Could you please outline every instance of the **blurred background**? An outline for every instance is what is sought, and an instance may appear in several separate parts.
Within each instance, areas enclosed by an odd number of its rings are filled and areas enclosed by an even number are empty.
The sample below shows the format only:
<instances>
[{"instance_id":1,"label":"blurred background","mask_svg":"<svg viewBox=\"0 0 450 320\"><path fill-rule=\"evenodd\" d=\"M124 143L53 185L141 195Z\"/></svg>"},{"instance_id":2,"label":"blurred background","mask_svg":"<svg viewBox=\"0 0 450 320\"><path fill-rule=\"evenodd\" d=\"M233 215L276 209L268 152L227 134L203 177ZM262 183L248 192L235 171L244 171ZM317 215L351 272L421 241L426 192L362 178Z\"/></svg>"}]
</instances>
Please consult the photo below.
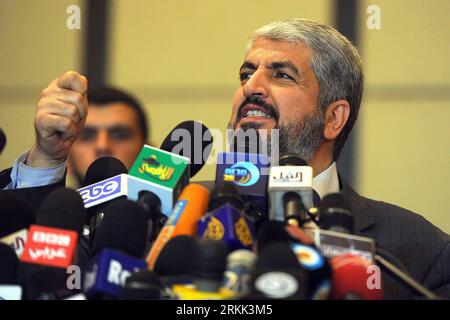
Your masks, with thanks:
<instances>
[{"instance_id":1,"label":"blurred background","mask_svg":"<svg viewBox=\"0 0 450 320\"><path fill-rule=\"evenodd\" d=\"M238 85L238 69L243 60L247 38L253 30L273 20L300 17L316 20L334 26L357 45L363 58L366 79L365 90L359 118L339 165L341 171L359 193L368 197L396 204L419 213L446 232L450 234L450 162L450 44L449 40L450 2L446 0L359 1L305 0L232 0L222 1L190 0L186 1L118 0L0 0L0 124L9 140L0 158L0 168L9 168L15 158L30 147L34 140L33 118L41 90L52 80L68 70L78 71L88 76L91 85L106 84L118 86L132 92L143 102L150 117L151 140L157 147L173 127L181 121L190 119L201 120L210 128L225 129L230 114L233 95ZM70 30L65 26L69 15L66 11L71 4L79 6L81 14L81 29ZM376 5L381 14L381 29L368 29L367 21L371 14L366 12L370 5ZM214 180L215 166L210 164L196 176L195 180Z\"/></svg>"}]
</instances>

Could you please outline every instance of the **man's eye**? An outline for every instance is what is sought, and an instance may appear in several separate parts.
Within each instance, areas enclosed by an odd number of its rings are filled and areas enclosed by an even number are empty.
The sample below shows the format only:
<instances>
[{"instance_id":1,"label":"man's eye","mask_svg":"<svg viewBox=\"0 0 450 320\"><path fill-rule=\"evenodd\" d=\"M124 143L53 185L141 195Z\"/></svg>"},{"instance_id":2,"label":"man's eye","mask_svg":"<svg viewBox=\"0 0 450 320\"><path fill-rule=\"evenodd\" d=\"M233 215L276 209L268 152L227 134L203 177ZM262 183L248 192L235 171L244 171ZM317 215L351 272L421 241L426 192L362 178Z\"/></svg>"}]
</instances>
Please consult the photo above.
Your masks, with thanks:
<instances>
[{"instance_id":1,"label":"man's eye","mask_svg":"<svg viewBox=\"0 0 450 320\"><path fill-rule=\"evenodd\" d=\"M118 140L124 140L129 139L132 135L132 130L130 130L125 128L123 129L113 129L109 130L109 134L111 138L111 139Z\"/></svg>"},{"instance_id":2,"label":"man's eye","mask_svg":"<svg viewBox=\"0 0 450 320\"><path fill-rule=\"evenodd\" d=\"M284 79L289 80L295 80L292 77L285 73L281 72L276 72L275 75L276 78Z\"/></svg>"},{"instance_id":3,"label":"man's eye","mask_svg":"<svg viewBox=\"0 0 450 320\"><path fill-rule=\"evenodd\" d=\"M98 131L93 129L85 129L84 131L83 129L78 138L78 139L85 142L95 140L95 139L97 136Z\"/></svg>"},{"instance_id":4,"label":"man's eye","mask_svg":"<svg viewBox=\"0 0 450 320\"><path fill-rule=\"evenodd\" d=\"M244 73L240 73L239 77L241 82L244 81L248 80L251 76L253 74L246 72L242 72Z\"/></svg>"}]
</instances>

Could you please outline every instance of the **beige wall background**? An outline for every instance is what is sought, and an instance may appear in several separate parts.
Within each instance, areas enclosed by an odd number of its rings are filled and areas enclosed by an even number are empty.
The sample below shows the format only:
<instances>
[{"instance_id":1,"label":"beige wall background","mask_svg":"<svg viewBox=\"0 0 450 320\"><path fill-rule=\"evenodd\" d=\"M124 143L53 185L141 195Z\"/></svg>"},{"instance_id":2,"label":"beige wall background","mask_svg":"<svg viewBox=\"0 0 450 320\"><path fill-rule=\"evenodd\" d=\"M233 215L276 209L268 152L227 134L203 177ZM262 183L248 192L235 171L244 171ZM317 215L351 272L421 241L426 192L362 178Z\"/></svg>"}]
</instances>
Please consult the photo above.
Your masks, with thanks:
<instances>
[{"instance_id":1,"label":"beige wall background","mask_svg":"<svg viewBox=\"0 0 450 320\"><path fill-rule=\"evenodd\" d=\"M69 5L74 4L84 10L84 1L78 0L45 0L41 1L27 0L1 0L0 5L0 127L5 131L8 140L5 148L0 157L0 168L10 167L15 158L20 154L30 148L34 140L34 129L33 125L35 109L41 91L54 79L67 70L81 70L83 28L79 30L70 30L66 28L66 20L68 16L66 10Z\"/></svg>"},{"instance_id":2,"label":"beige wall background","mask_svg":"<svg viewBox=\"0 0 450 320\"><path fill-rule=\"evenodd\" d=\"M367 1L363 0L359 9L361 53L365 64L366 89L357 129L359 134L357 144L356 189L365 196L397 204L419 213L448 233L450 229L449 169L450 149L449 31L448 27L450 3L446 0L426 1ZM200 0L176 1L114 0L112 6L107 65L109 83L126 88L137 95L144 103L151 117L152 140L157 146L175 125L184 120L191 119L201 120L210 128L224 129L228 121L233 94L238 85L238 69L242 61L246 39L253 30L269 21L291 17L304 17L333 25L334 5L333 0L311 1L286 0L212 1ZM2 0L0 4L0 125L8 136L8 145L0 157L0 168L9 167L16 156L27 149L33 142L33 120L35 105L41 90L54 78L66 70L81 70L84 29L68 30L65 25L67 17L66 8L71 4L80 5L83 19L84 1L48 0ZM366 26L366 9L372 3L381 8L381 30L369 30ZM204 168L195 179L214 179L215 167L211 165Z\"/></svg>"}]
</instances>

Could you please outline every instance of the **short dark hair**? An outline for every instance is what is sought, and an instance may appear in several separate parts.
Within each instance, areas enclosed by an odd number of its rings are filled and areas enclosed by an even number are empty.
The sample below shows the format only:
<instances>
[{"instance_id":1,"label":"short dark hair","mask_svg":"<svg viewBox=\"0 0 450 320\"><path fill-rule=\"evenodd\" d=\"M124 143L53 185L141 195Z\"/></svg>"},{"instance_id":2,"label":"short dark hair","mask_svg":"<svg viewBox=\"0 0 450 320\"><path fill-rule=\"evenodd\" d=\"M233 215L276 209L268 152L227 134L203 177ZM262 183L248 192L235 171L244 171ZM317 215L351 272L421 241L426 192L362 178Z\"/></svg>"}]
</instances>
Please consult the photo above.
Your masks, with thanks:
<instances>
[{"instance_id":1,"label":"short dark hair","mask_svg":"<svg viewBox=\"0 0 450 320\"><path fill-rule=\"evenodd\" d=\"M149 129L147 122L148 118L146 113L141 104L136 97L129 93L123 90L114 87L102 86L103 87L98 87L88 90L87 96L89 105L94 104L101 106L108 104L115 103L123 103L130 107L135 113L137 117L138 125L143 137L144 141L148 139Z\"/></svg>"}]
</instances>

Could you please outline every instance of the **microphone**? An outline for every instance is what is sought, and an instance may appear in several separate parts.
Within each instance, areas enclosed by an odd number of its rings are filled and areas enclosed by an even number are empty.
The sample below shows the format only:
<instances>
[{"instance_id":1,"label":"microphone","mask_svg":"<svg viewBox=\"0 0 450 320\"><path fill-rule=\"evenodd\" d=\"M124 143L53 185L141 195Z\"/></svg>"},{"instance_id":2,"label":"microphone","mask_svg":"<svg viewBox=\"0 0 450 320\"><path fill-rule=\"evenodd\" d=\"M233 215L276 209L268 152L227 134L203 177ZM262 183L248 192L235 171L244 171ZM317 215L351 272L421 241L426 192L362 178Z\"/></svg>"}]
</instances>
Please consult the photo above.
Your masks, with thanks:
<instances>
[{"instance_id":1,"label":"microphone","mask_svg":"<svg viewBox=\"0 0 450 320\"><path fill-rule=\"evenodd\" d=\"M21 257L27 239L28 229L30 225L34 223L35 219L33 209L27 200L22 196L12 191L7 191L3 192L0 192L0 205L2 208L2 212L0 216L0 242L11 246L15 251L18 257Z\"/></svg>"},{"instance_id":2,"label":"microphone","mask_svg":"<svg viewBox=\"0 0 450 320\"><path fill-rule=\"evenodd\" d=\"M272 166L270 170L270 176L268 186L270 198L269 220L286 221L294 225L306 228L314 228L315 224L307 212L313 205L313 191L312 186L313 172L311 167L306 164L306 162L295 154L287 154L280 157L280 166Z\"/></svg>"},{"instance_id":3,"label":"microphone","mask_svg":"<svg viewBox=\"0 0 450 320\"><path fill-rule=\"evenodd\" d=\"M320 229L314 230L314 239L316 244L321 250L324 255L330 257L347 254L359 255L371 261L374 259L375 251L375 241L370 238L353 235L354 221L352 214L346 201L343 195L339 193L327 194L323 199L319 212L319 223Z\"/></svg>"},{"instance_id":4,"label":"microphone","mask_svg":"<svg viewBox=\"0 0 450 320\"><path fill-rule=\"evenodd\" d=\"M372 286L370 283L370 278L371 274L370 269L372 265L371 261L364 258L363 257L350 254L346 254L331 258L330 262L333 270L333 283L330 298L334 300L379 300L383 299L381 284L378 286Z\"/></svg>"},{"instance_id":5,"label":"microphone","mask_svg":"<svg viewBox=\"0 0 450 320\"><path fill-rule=\"evenodd\" d=\"M8 191L4 192L0 192L0 205L2 209L0 216L0 238L2 238L20 230L27 229L35 221L33 209L27 200L22 196L15 192Z\"/></svg>"},{"instance_id":6,"label":"microphone","mask_svg":"<svg viewBox=\"0 0 450 320\"><path fill-rule=\"evenodd\" d=\"M99 227L93 241L92 252L96 255L86 270L84 280L84 290L86 295L89 299L98 298L103 299L116 298L120 297L127 278L133 273L141 269L146 268L146 264L141 258L144 253L148 236L147 216L143 208L133 201L123 199L111 203L105 210L105 215L102 223Z\"/></svg>"},{"instance_id":7,"label":"microphone","mask_svg":"<svg viewBox=\"0 0 450 320\"><path fill-rule=\"evenodd\" d=\"M1 154L3 150L6 145L7 140L4 132L0 127L0 154Z\"/></svg>"},{"instance_id":8,"label":"microphone","mask_svg":"<svg viewBox=\"0 0 450 320\"><path fill-rule=\"evenodd\" d=\"M223 282L227 256L229 252L229 248L227 244L221 241L198 239L196 242L196 247L193 254L190 266L190 273L193 277L193 285L183 285L177 284L172 286L172 292L175 297L182 300L221 300L231 298L234 294L225 288L220 288Z\"/></svg>"},{"instance_id":9,"label":"microphone","mask_svg":"<svg viewBox=\"0 0 450 320\"><path fill-rule=\"evenodd\" d=\"M189 171L190 159L159 149L145 145L136 159L129 172L129 189L128 198L131 200L137 200L140 191L147 190L156 194L161 199L161 211L168 216L172 210L174 202L179 196L184 187L189 183Z\"/></svg>"},{"instance_id":10,"label":"microphone","mask_svg":"<svg viewBox=\"0 0 450 320\"><path fill-rule=\"evenodd\" d=\"M157 258L165 244L172 238L178 235L195 235L197 231L197 223L201 216L205 213L208 201L209 193L208 189L203 186L198 184L190 183L183 191L174 207L173 211L161 231L147 256L146 260L150 269L153 269Z\"/></svg>"},{"instance_id":11,"label":"microphone","mask_svg":"<svg viewBox=\"0 0 450 320\"><path fill-rule=\"evenodd\" d=\"M191 120L189 121L185 121L177 125L167 136L159 148L161 149L190 159L190 178L194 177L197 172L201 170L209 156L210 155L213 143L213 138L211 133L207 127L200 122ZM181 138L183 141L179 142Z\"/></svg>"},{"instance_id":12,"label":"microphone","mask_svg":"<svg viewBox=\"0 0 450 320\"><path fill-rule=\"evenodd\" d=\"M148 182L146 190L154 192L161 200L161 210L166 216L170 215L173 209L173 204L180 195L189 182L189 178L194 176L204 165L211 151L213 138L211 133L207 127L198 121L184 121L176 126L166 137L161 145L160 149L155 148L145 145L144 146L130 170L129 175L137 178L138 182L143 180ZM157 188L151 188L152 185Z\"/></svg>"},{"instance_id":13,"label":"microphone","mask_svg":"<svg viewBox=\"0 0 450 320\"><path fill-rule=\"evenodd\" d=\"M61 187L54 190L43 202L36 218L36 224L40 226L70 230L78 234L82 234L84 223L84 218L86 214L82 200L79 194L75 191L68 188Z\"/></svg>"},{"instance_id":14,"label":"microphone","mask_svg":"<svg viewBox=\"0 0 450 320\"><path fill-rule=\"evenodd\" d=\"M85 212L81 198L76 191L64 188L58 188L47 197L41 207L36 218L36 224L31 226L28 234L28 238L22 255L20 259L21 263L19 269L19 280L23 284L26 295L29 299L52 299L61 298L72 294L66 284L66 268L74 263L77 244L78 239L83 227L85 216Z\"/></svg>"},{"instance_id":15,"label":"microphone","mask_svg":"<svg viewBox=\"0 0 450 320\"><path fill-rule=\"evenodd\" d=\"M13 249L7 245L0 243L0 285L13 284L17 284L18 276L18 259Z\"/></svg>"},{"instance_id":16,"label":"microphone","mask_svg":"<svg viewBox=\"0 0 450 320\"><path fill-rule=\"evenodd\" d=\"M180 283L184 284L192 282L192 275L190 274L192 258L196 249L197 241L195 237L188 235L180 235L174 237L169 240L162 249L156 261L153 269L160 277L164 285L169 287L173 284Z\"/></svg>"},{"instance_id":17,"label":"microphone","mask_svg":"<svg viewBox=\"0 0 450 320\"><path fill-rule=\"evenodd\" d=\"M236 187L230 183L222 182L216 184L210 195L208 213L199 220L198 225L198 236L204 239L219 240L224 241L234 250L243 248L250 249L254 241L254 229L253 222L242 213L244 206L244 202L238 192Z\"/></svg>"},{"instance_id":18,"label":"microphone","mask_svg":"<svg viewBox=\"0 0 450 320\"><path fill-rule=\"evenodd\" d=\"M275 242L270 244L261 251L256 262L250 283L250 293L242 299L256 299L261 300L272 299L305 300L308 296L308 273L299 264L296 256L287 243L279 242Z\"/></svg>"},{"instance_id":19,"label":"microphone","mask_svg":"<svg viewBox=\"0 0 450 320\"><path fill-rule=\"evenodd\" d=\"M85 177L82 187L90 185L120 174L127 173L128 171L124 164L121 161L114 157L109 156L105 156L97 159L89 166L86 172Z\"/></svg>"},{"instance_id":20,"label":"microphone","mask_svg":"<svg viewBox=\"0 0 450 320\"><path fill-rule=\"evenodd\" d=\"M149 244L155 241L162 228L167 220L167 216L161 212L161 202L157 195L150 191L143 190L139 193L139 197L137 202L146 212L147 216L149 220L149 227L151 231L149 240Z\"/></svg>"},{"instance_id":21,"label":"microphone","mask_svg":"<svg viewBox=\"0 0 450 320\"><path fill-rule=\"evenodd\" d=\"M222 284L224 274L226 267L226 262L227 256L230 250L229 246L225 243L220 241L199 239L197 242L197 247L192 258L191 271L194 278L193 282L196 290L203 292L216 292Z\"/></svg>"},{"instance_id":22,"label":"microphone","mask_svg":"<svg viewBox=\"0 0 450 320\"><path fill-rule=\"evenodd\" d=\"M19 263L16 254L12 248L5 244L0 243L0 300L20 300L22 296L22 288L17 284L18 280L18 265Z\"/></svg>"},{"instance_id":23,"label":"microphone","mask_svg":"<svg viewBox=\"0 0 450 320\"><path fill-rule=\"evenodd\" d=\"M85 212L81 198L78 193L73 190L61 187L53 191L44 201L40 209L36 218L36 224L31 226L28 234L28 238L21 259L22 262L62 268L68 267L73 261L78 238L82 231L84 223Z\"/></svg>"},{"instance_id":24,"label":"microphone","mask_svg":"<svg viewBox=\"0 0 450 320\"><path fill-rule=\"evenodd\" d=\"M125 285L127 278L131 276L133 273L146 268L146 264L143 260L124 254L119 251L108 249L103 249L93 260L91 265L86 270L84 277L84 291L88 299L118 299L122 294L122 290Z\"/></svg>"},{"instance_id":25,"label":"microphone","mask_svg":"<svg viewBox=\"0 0 450 320\"><path fill-rule=\"evenodd\" d=\"M324 198L320 211L325 213L323 219L319 224L334 230L338 230L342 232L316 230L314 235L316 244L318 245L325 256L332 257L342 254L349 253L355 254L377 262L384 271L390 275L401 284L418 294L428 299L437 299L438 297L432 292L423 286L405 272L404 272L383 257L386 256L386 251L376 247L374 240L370 238L352 235L353 229L353 217L349 209L345 205L345 200L341 194L333 194ZM403 265L389 253L387 253L388 259L395 259L397 265Z\"/></svg>"},{"instance_id":26,"label":"microphone","mask_svg":"<svg viewBox=\"0 0 450 320\"><path fill-rule=\"evenodd\" d=\"M279 242L286 243L297 257L299 265L308 273L308 298L315 300L323 300L328 297L331 289L332 280L332 272L331 267L328 261L316 248L313 242L302 229L276 221L268 221L262 225L258 235L258 251L264 251L266 247L273 243Z\"/></svg>"},{"instance_id":27,"label":"microphone","mask_svg":"<svg viewBox=\"0 0 450 320\"><path fill-rule=\"evenodd\" d=\"M333 193L325 196L321 204L320 211L320 228L332 231L343 233L352 234L354 231L354 220L350 211L349 205L341 193Z\"/></svg>"},{"instance_id":28,"label":"microphone","mask_svg":"<svg viewBox=\"0 0 450 320\"><path fill-rule=\"evenodd\" d=\"M92 244L92 254L98 254L103 248L108 248L120 251L137 258L142 258L145 251L148 232L147 217L146 213L143 208L133 201L122 199L112 203L105 209L105 215L102 223L98 229Z\"/></svg>"},{"instance_id":29,"label":"microphone","mask_svg":"<svg viewBox=\"0 0 450 320\"><path fill-rule=\"evenodd\" d=\"M217 157L216 176L216 184L227 182L232 184L242 196L245 203L246 203L245 212L257 222L263 220L267 219L267 192L269 165L269 158L263 154L232 152L219 153Z\"/></svg>"},{"instance_id":30,"label":"microphone","mask_svg":"<svg viewBox=\"0 0 450 320\"><path fill-rule=\"evenodd\" d=\"M110 192L115 186L114 182L117 183L117 179L109 180L110 183L103 184L102 181L103 181L121 174L126 174L128 171L124 164L116 158L109 156L105 156L97 159L89 166L81 189L86 190L92 190L93 192L92 196L95 198L101 194ZM89 226L89 236L92 237L96 229L100 224L102 220L105 208L112 199L107 199L110 201L102 201L90 206L86 206L87 218L87 223ZM114 199L120 199L125 198L125 195L117 195ZM83 188L91 185L95 185L98 188ZM83 201L85 197L82 193ZM103 186L103 188L99 188L99 186Z\"/></svg>"},{"instance_id":31,"label":"microphone","mask_svg":"<svg viewBox=\"0 0 450 320\"><path fill-rule=\"evenodd\" d=\"M138 271L127 278L125 286L122 290L121 300L161 300L161 282L158 275L154 272L145 269Z\"/></svg>"},{"instance_id":32,"label":"microphone","mask_svg":"<svg viewBox=\"0 0 450 320\"><path fill-rule=\"evenodd\" d=\"M231 291L236 296L248 294L250 291L250 281L251 277L257 257L254 252L245 249L241 249L232 252L228 255L227 260L227 267L224 276L224 281L222 287L227 289Z\"/></svg>"}]
</instances>

